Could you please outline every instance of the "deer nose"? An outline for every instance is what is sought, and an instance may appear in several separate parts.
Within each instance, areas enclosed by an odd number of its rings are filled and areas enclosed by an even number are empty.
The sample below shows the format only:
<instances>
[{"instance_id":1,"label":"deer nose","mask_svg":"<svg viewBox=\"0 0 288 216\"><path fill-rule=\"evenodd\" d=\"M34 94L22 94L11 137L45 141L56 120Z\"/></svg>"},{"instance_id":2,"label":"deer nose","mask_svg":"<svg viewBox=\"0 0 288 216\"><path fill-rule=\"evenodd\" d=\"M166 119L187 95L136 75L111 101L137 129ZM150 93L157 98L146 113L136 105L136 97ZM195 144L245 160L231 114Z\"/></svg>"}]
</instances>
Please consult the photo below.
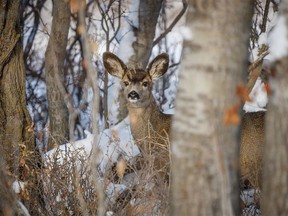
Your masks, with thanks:
<instances>
[{"instance_id":1,"label":"deer nose","mask_svg":"<svg viewBox=\"0 0 288 216\"><path fill-rule=\"evenodd\" d=\"M139 94L135 91L134 90L132 91L128 94L128 98L135 99L140 99Z\"/></svg>"}]
</instances>

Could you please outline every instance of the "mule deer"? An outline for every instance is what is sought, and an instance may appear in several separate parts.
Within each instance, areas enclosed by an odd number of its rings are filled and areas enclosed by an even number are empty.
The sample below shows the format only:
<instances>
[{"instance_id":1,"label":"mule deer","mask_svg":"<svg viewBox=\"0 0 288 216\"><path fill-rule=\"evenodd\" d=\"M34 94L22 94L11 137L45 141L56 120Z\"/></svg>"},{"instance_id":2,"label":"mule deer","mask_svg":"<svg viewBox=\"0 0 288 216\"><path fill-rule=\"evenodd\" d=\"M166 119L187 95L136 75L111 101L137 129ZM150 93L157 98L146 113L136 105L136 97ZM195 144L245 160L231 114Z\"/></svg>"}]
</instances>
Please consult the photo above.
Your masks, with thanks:
<instances>
[{"instance_id":1,"label":"mule deer","mask_svg":"<svg viewBox=\"0 0 288 216\"><path fill-rule=\"evenodd\" d=\"M112 75L121 79L121 85L123 89L124 95L127 101L127 105L130 121L131 132L143 155L147 154L149 152L158 152L160 144L166 148L165 155L160 155L154 159L154 165L156 169L167 174L167 164L169 164L169 153L168 142L160 138L163 137L167 137L170 131L171 119L171 115L163 114L157 106L152 94L152 89L153 81L164 75L167 71L169 63L169 58L167 54L160 54L150 63L147 69L131 68L127 67L117 56L109 52L105 52L103 55L103 61L106 71ZM156 137L153 142L149 142L150 137Z\"/></svg>"},{"instance_id":2,"label":"mule deer","mask_svg":"<svg viewBox=\"0 0 288 216\"><path fill-rule=\"evenodd\" d=\"M257 60L249 66L248 70L249 74L249 78L246 86L249 94L253 96L252 101L255 104L252 104L252 110L247 107L245 110L250 111L254 110L254 112L248 112L244 114L242 118L240 140L240 167L241 179L242 187L252 187L256 189L261 189L262 183L262 166L264 146L265 128L265 109L262 108L266 105L268 101L266 89L262 84L267 84L270 71L270 66L269 62L264 62L263 59L269 53L268 51L262 53Z\"/></svg>"},{"instance_id":3,"label":"mule deer","mask_svg":"<svg viewBox=\"0 0 288 216\"><path fill-rule=\"evenodd\" d=\"M252 187L260 190L262 183L262 166L264 146L265 128L265 112L262 108L257 112L248 112L243 115L242 120L241 126L240 155L240 167L241 179L242 187ZM252 89L255 85L258 76L261 78L261 84L267 84L268 80L269 68L269 64L264 65L257 62L262 62L263 58L255 61L255 63L248 67L250 72L247 87L249 95ZM262 94L261 99L261 106L265 105ZM257 96L260 93L255 92ZM259 91L263 86L261 88L257 87Z\"/></svg>"},{"instance_id":4,"label":"mule deer","mask_svg":"<svg viewBox=\"0 0 288 216\"><path fill-rule=\"evenodd\" d=\"M261 188L262 168L262 162L264 146L264 134L265 112L261 111L257 112L249 112L244 114L242 118L241 129L240 159L240 163L241 181L247 186L255 188Z\"/></svg>"}]
</instances>

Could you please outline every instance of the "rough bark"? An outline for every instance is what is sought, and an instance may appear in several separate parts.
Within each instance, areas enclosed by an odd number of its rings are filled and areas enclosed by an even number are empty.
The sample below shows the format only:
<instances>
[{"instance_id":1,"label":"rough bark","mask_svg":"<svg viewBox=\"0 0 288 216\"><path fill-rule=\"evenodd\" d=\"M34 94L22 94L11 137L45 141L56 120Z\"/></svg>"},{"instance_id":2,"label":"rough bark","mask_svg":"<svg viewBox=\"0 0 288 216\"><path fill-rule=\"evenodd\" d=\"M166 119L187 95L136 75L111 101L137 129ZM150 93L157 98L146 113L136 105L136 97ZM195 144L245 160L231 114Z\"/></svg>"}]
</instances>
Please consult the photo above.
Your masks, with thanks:
<instances>
[{"instance_id":1,"label":"rough bark","mask_svg":"<svg viewBox=\"0 0 288 216\"><path fill-rule=\"evenodd\" d=\"M263 215L274 215L281 216L288 215L288 204L287 200L288 194L288 133L287 135L288 127L288 123L285 117L287 115L288 107L288 103L287 99L288 95L287 91L288 79L287 73L288 69L288 57L282 59L276 64L275 69L276 72L275 77L271 77L270 81L272 93L270 97L266 117L266 134L265 132L266 137L264 149L264 155L263 162L264 160L263 177L263 190L261 196L262 197L261 204L261 211ZM286 17L288 11L286 9Z\"/></svg>"},{"instance_id":2,"label":"rough bark","mask_svg":"<svg viewBox=\"0 0 288 216\"><path fill-rule=\"evenodd\" d=\"M14 0L1 1L0 32L0 158L1 156L0 164L0 182L1 186L0 195L1 199L5 200L0 207L4 215L11 213L15 210L16 197L11 192L11 177L19 179L29 184L28 192L29 196L28 199L34 200L37 188L34 186L37 180L36 171L38 163L40 162L39 153L36 148L32 122L26 106L25 81L25 71L23 57L23 50L21 37L22 29L21 23L22 15L20 8L20 1ZM25 197L21 197L29 209L33 206ZM25 154L29 154L29 159L25 158ZM9 177L5 176L9 173Z\"/></svg>"},{"instance_id":3,"label":"rough bark","mask_svg":"<svg viewBox=\"0 0 288 216\"><path fill-rule=\"evenodd\" d=\"M16 210L15 205L16 207L16 202L17 202L15 194L12 191L10 187L7 187L8 185L10 186L10 182L8 178L7 177L7 172L6 172L4 164L2 158L0 160L0 176L1 174L0 183L0 194L1 198L0 207L0 215L14 215Z\"/></svg>"},{"instance_id":4,"label":"rough bark","mask_svg":"<svg viewBox=\"0 0 288 216\"><path fill-rule=\"evenodd\" d=\"M248 40L253 6L250 1L234 1L223 0L219 1L189 1L187 25L193 32L193 40L185 40L183 58L180 74L179 87L176 102L176 110L172 127L172 186L171 215L206 215L239 215L239 174L238 170L239 140L237 142L237 126L226 126L223 119L226 109L240 102L234 93L237 85L244 82L246 69Z\"/></svg>"},{"instance_id":5,"label":"rough bark","mask_svg":"<svg viewBox=\"0 0 288 216\"><path fill-rule=\"evenodd\" d=\"M68 115L68 110L65 101L66 93L64 85L64 64L66 56L66 48L67 44L68 32L70 25L70 14L69 1L64 1L54 1L53 8L53 18L51 32L49 41L45 56L45 62L46 80L48 103L49 123L49 138L48 143L47 150L51 149L55 144L59 144L66 143L68 139L69 134Z\"/></svg>"},{"instance_id":6,"label":"rough bark","mask_svg":"<svg viewBox=\"0 0 288 216\"><path fill-rule=\"evenodd\" d=\"M1 52L0 57L0 123L0 136L1 150L5 152L5 158L11 172L18 175L19 159L19 144L25 143L30 149L34 149L35 143L33 134L27 130L32 124L31 119L26 106L25 81L25 74L21 36L21 29L20 22L21 16L19 6L20 8L19 1L5 1L1 3L2 10L4 9L5 17L1 17L0 42L1 40L0 48Z\"/></svg>"},{"instance_id":7,"label":"rough bark","mask_svg":"<svg viewBox=\"0 0 288 216\"><path fill-rule=\"evenodd\" d=\"M158 19L160 12L162 6L163 0L148 0L146 1L140 1L139 6L139 25L135 33L136 35L136 41L133 43L134 55L130 58L130 62L136 64L140 64L140 66L144 68L147 66L151 53L153 45L153 41L155 36L155 31Z\"/></svg>"}]
</instances>

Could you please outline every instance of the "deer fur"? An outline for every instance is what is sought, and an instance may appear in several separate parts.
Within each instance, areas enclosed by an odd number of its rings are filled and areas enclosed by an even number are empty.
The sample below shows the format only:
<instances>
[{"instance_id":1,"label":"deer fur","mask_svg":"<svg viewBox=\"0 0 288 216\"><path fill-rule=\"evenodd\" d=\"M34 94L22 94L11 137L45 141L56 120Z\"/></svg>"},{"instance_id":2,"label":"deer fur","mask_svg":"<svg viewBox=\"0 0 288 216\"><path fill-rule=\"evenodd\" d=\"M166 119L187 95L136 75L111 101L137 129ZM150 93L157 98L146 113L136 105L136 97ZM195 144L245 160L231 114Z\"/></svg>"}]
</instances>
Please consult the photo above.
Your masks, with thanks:
<instances>
[{"instance_id":1,"label":"deer fur","mask_svg":"<svg viewBox=\"0 0 288 216\"><path fill-rule=\"evenodd\" d=\"M246 187L261 188L262 182L262 166L264 146L265 128L265 111L260 111L258 112L248 112L243 115L242 120L241 126L240 145L240 171L241 175L242 187Z\"/></svg>"},{"instance_id":2,"label":"deer fur","mask_svg":"<svg viewBox=\"0 0 288 216\"><path fill-rule=\"evenodd\" d=\"M165 155L158 156L154 160L154 165L157 170L163 170L163 172L167 172L167 163L169 163L169 154L168 141L160 137L166 137L170 133L171 115L164 114L159 109L152 94L153 81L164 75L167 71L169 63L169 56L164 53L159 55L148 65L147 69L135 68L131 68L126 66L121 59L120 59L115 55L109 52L105 52L103 55L103 61L106 71L110 74L121 79L121 86L123 89L124 96L127 102L127 106L130 120L130 124L132 135L139 147L143 155L148 154L148 152L157 152L159 149L159 145L165 145L167 150ZM156 142L148 142L152 136Z\"/></svg>"}]
</instances>

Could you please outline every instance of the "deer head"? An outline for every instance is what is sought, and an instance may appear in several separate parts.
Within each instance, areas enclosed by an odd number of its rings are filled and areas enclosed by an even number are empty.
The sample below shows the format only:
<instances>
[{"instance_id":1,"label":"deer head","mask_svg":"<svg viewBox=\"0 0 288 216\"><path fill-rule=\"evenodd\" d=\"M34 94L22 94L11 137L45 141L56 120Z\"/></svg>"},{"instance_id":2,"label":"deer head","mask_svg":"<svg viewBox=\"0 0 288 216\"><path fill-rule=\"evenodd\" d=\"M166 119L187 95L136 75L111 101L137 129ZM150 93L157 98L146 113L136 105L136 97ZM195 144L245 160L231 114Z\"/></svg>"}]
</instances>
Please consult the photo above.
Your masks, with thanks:
<instances>
[{"instance_id":1,"label":"deer head","mask_svg":"<svg viewBox=\"0 0 288 216\"><path fill-rule=\"evenodd\" d=\"M165 74L167 71L169 63L169 59L168 55L164 53L157 56L149 65L146 70L137 68L130 68L125 65L122 60L115 55L109 52L105 52L103 55L103 60L104 66L108 73L112 75L121 79L121 85L124 91L124 94L126 99L132 107L144 107L148 106L151 101L152 95L152 87L153 81Z\"/></svg>"}]
</instances>

